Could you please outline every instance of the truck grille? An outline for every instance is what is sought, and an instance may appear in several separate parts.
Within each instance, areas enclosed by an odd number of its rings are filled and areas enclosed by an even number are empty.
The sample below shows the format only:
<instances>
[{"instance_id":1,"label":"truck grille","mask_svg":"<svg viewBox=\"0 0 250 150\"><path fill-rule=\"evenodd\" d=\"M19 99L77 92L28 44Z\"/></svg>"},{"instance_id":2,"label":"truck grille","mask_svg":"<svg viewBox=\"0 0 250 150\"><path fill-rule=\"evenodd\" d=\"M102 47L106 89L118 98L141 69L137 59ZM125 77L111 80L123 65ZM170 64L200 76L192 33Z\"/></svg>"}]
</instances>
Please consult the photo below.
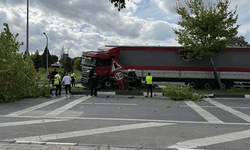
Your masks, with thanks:
<instances>
[{"instance_id":1,"label":"truck grille","mask_svg":"<svg viewBox=\"0 0 250 150\"><path fill-rule=\"evenodd\" d=\"M93 68L84 66L82 68L81 76L81 80L82 86L86 86L88 84L89 80L89 71Z\"/></svg>"}]
</instances>

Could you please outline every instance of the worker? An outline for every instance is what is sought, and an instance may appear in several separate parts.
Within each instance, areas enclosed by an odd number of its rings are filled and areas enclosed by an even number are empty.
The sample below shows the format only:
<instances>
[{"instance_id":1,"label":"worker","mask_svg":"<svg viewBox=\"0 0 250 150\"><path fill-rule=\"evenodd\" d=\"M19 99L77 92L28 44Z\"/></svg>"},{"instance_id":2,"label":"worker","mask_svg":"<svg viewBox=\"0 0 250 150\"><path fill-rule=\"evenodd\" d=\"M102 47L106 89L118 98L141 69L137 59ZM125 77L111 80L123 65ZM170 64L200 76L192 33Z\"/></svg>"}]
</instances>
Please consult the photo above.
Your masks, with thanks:
<instances>
[{"instance_id":1,"label":"worker","mask_svg":"<svg viewBox=\"0 0 250 150\"><path fill-rule=\"evenodd\" d=\"M54 69L54 70L51 74L52 85L54 85L54 78L57 73L58 75L57 69Z\"/></svg>"},{"instance_id":2,"label":"worker","mask_svg":"<svg viewBox=\"0 0 250 150\"><path fill-rule=\"evenodd\" d=\"M71 77L69 77L67 72L66 71L64 78L63 76L63 80L62 81L66 91L66 94L68 94L68 96L71 96L71 81L72 83ZM68 92L68 88L69 90L69 95Z\"/></svg>"},{"instance_id":3,"label":"worker","mask_svg":"<svg viewBox=\"0 0 250 150\"><path fill-rule=\"evenodd\" d=\"M73 71L72 69L71 74L70 76L72 80L71 84L72 82L72 88L74 86L75 88L75 81L76 75Z\"/></svg>"},{"instance_id":4,"label":"worker","mask_svg":"<svg viewBox=\"0 0 250 150\"><path fill-rule=\"evenodd\" d=\"M148 73L148 75L145 80L147 85L147 98L149 95L149 89L151 93L151 95L150 97L152 97L152 82L153 76L152 78L151 73Z\"/></svg>"},{"instance_id":5,"label":"worker","mask_svg":"<svg viewBox=\"0 0 250 150\"><path fill-rule=\"evenodd\" d=\"M91 84L92 82L91 91L91 95L92 97L94 93L94 96L97 96L97 90L98 82L98 78L97 73L93 73L95 74L91 77Z\"/></svg>"},{"instance_id":6,"label":"worker","mask_svg":"<svg viewBox=\"0 0 250 150\"><path fill-rule=\"evenodd\" d=\"M59 73L55 75L54 80L54 84L56 87L56 96L58 96L58 95L61 96L61 72L59 72ZM57 94L57 93L59 89L59 93Z\"/></svg>"}]
</instances>

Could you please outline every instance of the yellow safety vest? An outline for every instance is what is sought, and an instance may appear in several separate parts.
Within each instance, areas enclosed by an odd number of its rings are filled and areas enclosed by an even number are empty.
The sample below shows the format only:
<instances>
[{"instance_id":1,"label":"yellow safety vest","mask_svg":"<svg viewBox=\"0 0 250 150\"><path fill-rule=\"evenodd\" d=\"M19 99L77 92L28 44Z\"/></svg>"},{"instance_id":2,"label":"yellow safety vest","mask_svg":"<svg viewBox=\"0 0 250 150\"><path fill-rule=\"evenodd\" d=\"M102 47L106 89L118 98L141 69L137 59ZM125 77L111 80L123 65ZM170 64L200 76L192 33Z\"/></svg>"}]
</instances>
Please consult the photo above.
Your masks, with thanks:
<instances>
[{"instance_id":1,"label":"yellow safety vest","mask_svg":"<svg viewBox=\"0 0 250 150\"><path fill-rule=\"evenodd\" d=\"M146 79L147 84L152 84L152 78L154 77L150 76L147 76Z\"/></svg>"},{"instance_id":2,"label":"yellow safety vest","mask_svg":"<svg viewBox=\"0 0 250 150\"><path fill-rule=\"evenodd\" d=\"M54 85L59 85L59 77L60 77L58 73L57 75L55 75L54 81Z\"/></svg>"},{"instance_id":3,"label":"yellow safety vest","mask_svg":"<svg viewBox=\"0 0 250 150\"><path fill-rule=\"evenodd\" d=\"M77 74L73 73L72 72L71 77L75 77L74 78L77 76L75 75Z\"/></svg>"}]
</instances>

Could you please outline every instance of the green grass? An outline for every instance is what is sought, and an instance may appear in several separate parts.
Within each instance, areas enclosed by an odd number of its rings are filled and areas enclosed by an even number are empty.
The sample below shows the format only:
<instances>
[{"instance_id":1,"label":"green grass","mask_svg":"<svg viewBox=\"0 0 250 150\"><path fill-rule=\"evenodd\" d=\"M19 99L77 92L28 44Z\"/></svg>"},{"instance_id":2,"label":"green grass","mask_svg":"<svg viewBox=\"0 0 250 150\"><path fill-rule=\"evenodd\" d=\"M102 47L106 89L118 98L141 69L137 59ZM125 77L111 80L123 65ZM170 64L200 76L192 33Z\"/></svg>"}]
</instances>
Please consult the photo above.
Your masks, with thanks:
<instances>
[{"instance_id":1,"label":"green grass","mask_svg":"<svg viewBox=\"0 0 250 150\"><path fill-rule=\"evenodd\" d=\"M195 90L196 93L201 94L250 94L250 90L249 89L239 88L231 88L233 89L223 90L223 91L218 89L212 90L206 90L198 89L200 90ZM113 91L120 92L126 92L129 90L127 89L98 89L98 91L105 91L109 92ZM72 87L72 91L89 91L89 90L83 87ZM148 91L144 88L137 88L132 91L133 92L145 92ZM153 88L153 92L161 92L159 93L163 92L163 90L159 88Z\"/></svg>"}]
</instances>

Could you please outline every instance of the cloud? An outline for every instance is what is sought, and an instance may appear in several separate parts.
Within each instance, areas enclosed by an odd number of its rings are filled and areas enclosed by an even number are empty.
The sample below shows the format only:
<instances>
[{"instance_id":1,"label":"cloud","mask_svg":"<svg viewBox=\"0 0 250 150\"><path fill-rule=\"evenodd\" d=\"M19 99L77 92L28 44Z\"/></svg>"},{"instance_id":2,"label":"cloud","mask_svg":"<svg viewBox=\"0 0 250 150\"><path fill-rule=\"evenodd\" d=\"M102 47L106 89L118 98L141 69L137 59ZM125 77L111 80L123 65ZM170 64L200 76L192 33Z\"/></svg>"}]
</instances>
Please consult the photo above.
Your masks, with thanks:
<instances>
[{"instance_id":1,"label":"cloud","mask_svg":"<svg viewBox=\"0 0 250 150\"><path fill-rule=\"evenodd\" d=\"M37 50L41 53L43 52L46 45L46 39L43 33L44 31L48 35L49 41L49 49L52 54L59 56L63 44L64 45L66 53L69 49L70 57L80 57L83 50L92 50L96 49L100 46L109 45L178 45L175 39L176 37L172 29L173 28L179 28L176 24L180 17L176 13L174 7L176 5L176 1L168 0L130 0L127 3L127 8L120 11L120 12L107 0L87 0L83 1L79 0L35 0L30 2L29 11L29 51L33 53ZM3 31L3 23L8 23L12 34L19 33L18 41L24 41L24 45L20 47L20 52L24 52L26 48L26 20L27 0L9 1L11 0L0 0L0 30ZM242 24L239 32L249 37L249 31L248 27L249 21L249 11L246 15L242 14L248 10L247 5L243 5L250 2L239 0L239 5L238 9L240 14L239 19L239 23ZM244 11L240 9L244 7ZM184 2L184 0L179 1Z\"/></svg>"}]
</instances>

